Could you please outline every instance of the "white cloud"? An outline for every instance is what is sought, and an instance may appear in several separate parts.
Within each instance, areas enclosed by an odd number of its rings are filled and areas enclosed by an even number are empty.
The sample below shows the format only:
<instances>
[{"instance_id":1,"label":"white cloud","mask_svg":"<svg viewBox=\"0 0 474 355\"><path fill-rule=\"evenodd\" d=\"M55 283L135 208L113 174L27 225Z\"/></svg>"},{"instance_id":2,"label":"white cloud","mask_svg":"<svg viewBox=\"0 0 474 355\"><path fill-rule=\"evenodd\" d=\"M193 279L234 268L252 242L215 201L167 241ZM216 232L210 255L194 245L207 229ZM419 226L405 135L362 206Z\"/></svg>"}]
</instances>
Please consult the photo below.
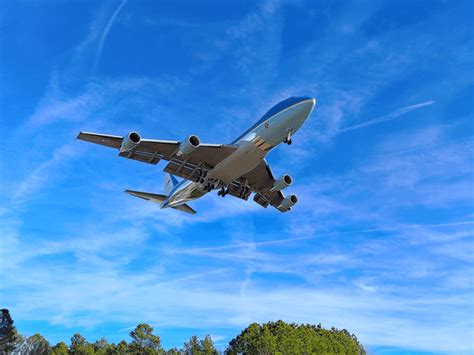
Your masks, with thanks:
<instances>
[{"instance_id":1,"label":"white cloud","mask_svg":"<svg viewBox=\"0 0 474 355\"><path fill-rule=\"evenodd\" d=\"M434 101L430 100L425 102L408 106L398 109L392 113L375 118L355 125L343 128L338 132L341 133L357 129L366 127L385 122L393 120L414 110L434 104Z\"/></svg>"},{"instance_id":2,"label":"white cloud","mask_svg":"<svg viewBox=\"0 0 474 355\"><path fill-rule=\"evenodd\" d=\"M106 25L100 37L100 38L97 49L94 63L93 68L93 72L95 72L98 64L99 63L105 41L109 33L109 32L113 25L115 20L123 7L125 4L127 0L123 0L116 9L113 13Z\"/></svg>"}]
</instances>

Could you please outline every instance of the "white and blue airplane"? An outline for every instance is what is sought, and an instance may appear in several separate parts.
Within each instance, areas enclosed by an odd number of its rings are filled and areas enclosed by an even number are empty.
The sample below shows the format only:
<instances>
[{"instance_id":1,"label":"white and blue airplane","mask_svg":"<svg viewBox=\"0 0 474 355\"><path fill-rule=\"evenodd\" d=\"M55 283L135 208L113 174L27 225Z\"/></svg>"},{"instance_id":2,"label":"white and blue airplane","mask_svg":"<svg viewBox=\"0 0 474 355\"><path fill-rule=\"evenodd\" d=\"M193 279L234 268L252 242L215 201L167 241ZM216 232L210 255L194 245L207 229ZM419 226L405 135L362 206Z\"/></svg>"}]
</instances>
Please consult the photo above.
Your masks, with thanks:
<instances>
[{"instance_id":1,"label":"white and blue airplane","mask_svg":"<svg viewBox=\"0 0 474 355\"><path fill-rule=\"evenodd\" d=\"M284 196L281 191L293 183L290 175L284 174L280 179L275 179L265 159L269 151L281 143L291 144L293 135L311 114L316 102L315 98L305 97L291 97L275 105L256 123L230 144L202 144L197 135L191 135L182 142L160 140L142 139L137 132L131 132L126 137L84 132L80 132L76 138L86 141L118 149L120 156L155 165L162 159L169 161L165 168L165 195L131 190L125 190L128 194L161 204L161 208L172 208L191 213L197 213L186 203L203 196L213 190L218 190L218 195L223 196L229 194L245 200L254 192L254 201L266 208L269 204L283 212L289 211L298 201L297 195ZM185 178L180 183L174 176Z\"/></svg>"}]
</instances>

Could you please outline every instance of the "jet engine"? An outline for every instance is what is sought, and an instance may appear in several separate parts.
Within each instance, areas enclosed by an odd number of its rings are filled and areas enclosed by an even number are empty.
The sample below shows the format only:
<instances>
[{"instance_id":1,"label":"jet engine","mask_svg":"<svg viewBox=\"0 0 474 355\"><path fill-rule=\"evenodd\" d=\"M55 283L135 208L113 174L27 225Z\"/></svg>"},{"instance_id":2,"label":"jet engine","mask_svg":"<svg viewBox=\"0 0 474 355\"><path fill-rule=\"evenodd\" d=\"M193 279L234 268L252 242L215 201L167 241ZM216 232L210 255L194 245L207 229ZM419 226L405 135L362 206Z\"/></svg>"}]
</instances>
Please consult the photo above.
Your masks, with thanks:
<instances>
[{"instance_id":1,"label":"jet engine","mask_svg":"<svg viewBox=\"0 0 474 355\"><path fill-rule=\"evenodd\" d=\"M178 153L177 154L178 156L182 156L187 155L194 151L195 149L199 147L200 143L200 141L199 137L195 135L191 135L184 141L180 144Z\"/></svg>"},{"instance_id":2,"label":"jet engine","mask_svg":"<svg viewBox=\"0 0 474 355\"><path fill-rule=\"evenodd\" d=\"M284 198L281 203L278 207L278 209L285 211L289 209L297 203L298 199L296 195L291 195Z\"/></svg>"},{"instance_id":3,"label":"jet engine","mask_svg":"<svg viewBox=\"0 0 474 355\"><path fill-rule=\"evenodd\" d=\"M123 138L122 143L120 148L120 152L125 152L133 150L136 146L140 143L141 139L140 135L136 132L130 132L127 136Z\"/></svg>"},{"instance_id":4,"label":"jet engine","mask_svg":"<svg viewBox=\"0 0 474 355\"><path fill-rule=\"evenodd\" d=\"M290 175L284 174L280 179L276 180L271 189L271 191L280 191L292 184L292 179Z\"/></svg>"}]
</instances>

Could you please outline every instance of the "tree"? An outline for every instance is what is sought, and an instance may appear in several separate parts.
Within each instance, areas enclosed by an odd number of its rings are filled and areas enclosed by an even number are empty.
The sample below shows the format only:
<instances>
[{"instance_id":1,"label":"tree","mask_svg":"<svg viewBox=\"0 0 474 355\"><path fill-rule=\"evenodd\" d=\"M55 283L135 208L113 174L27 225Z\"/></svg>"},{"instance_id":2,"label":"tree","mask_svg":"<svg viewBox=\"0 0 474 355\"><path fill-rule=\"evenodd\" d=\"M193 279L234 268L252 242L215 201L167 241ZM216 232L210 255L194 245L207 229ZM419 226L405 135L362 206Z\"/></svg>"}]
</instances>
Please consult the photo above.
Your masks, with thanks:
<instances>
[{"instance_id":1,"label":"tree","mask_svg":"<svg viewBox=\"0 0 474 355\"><path fill-rule=\"evenodd\" d=\"M202 340L201 341L201 345L203 352L203 354L208 355L217 355L217 351L211 338L210 335L206 335L204 339Z\"/></svg>"},{"instance_id":2,"label":"tree","mask_svg":"<svg viewBox=\"0 0 474 355\"><path fill-rule=\"evenodd\" d=\"M109 355L122 355L131 354L128 343L126 341L122 340L116 345L113 344L107 349L106 354Z\"/></svg>"},{"instance_id":3,"label":"tree","mask_svg":"<svg viewBox=\"0 0 474 355\"><path fill-rule=\"evenodd\" d=\"M299 354L318 353L327 354L331 353L358 354L365 354L365 351L355 336L350 334L347 330L340 330L333 328L330 330L323 329L320 325L316 326L307 324L299 325L294 323L288 324L280 320L276 322L271 322L261 325L254 323L241 332L238 336L230 341L229 346L225 352L230 355L237 354L273 354L277 353L290 354Z\"/></svg>"},{"instance_id":4,"label":"tree","mask_svg":"<svg viewBox=\"0 0 474 355\"><path fill-rule=\"evenodd\" d=\"M204 339L200 341L196 336L192 336L189 341L184 343L184 347L183 352L187 355L213 355L217 354L217 350L215 348L212 340L210 336L206 335Z\"/></svg>"},{"instance_id":5,"label":"tree","mask_svg":"<svg viewBox=\"0 0 474 355\"><path fill-rule=\"evenodd\" d=\"M130 335L133 339L130 345L132 352L143 354L159 354L164 352L161 346L161 342L160 337L153 334L153 327L147 324L139 324L134 331L130 332Z\"/></svg>"},{"instance_id":6,"label":"tree","mask_svg":"<svg viewBox=\"0 0 474 355\"><path fill-rule=\"evenodd\" d=\"M102 338L93 343L92 345L94 349L96 355L103 355L107 354L107 352L111 350L112 347L104 337L102 337Z\"/></svg>"},{"instance_id":7,"label":"tree","mask_svg":"<svg viewBox=\"0 0 474 355\"><path fill-rule=\"evenodd\" d=\"M92 345L88 343L86 339L78 333L75 333L71 339L71 342L70 353L74 355L92 355L95 353Z\"/></svg>"},{"instance_id":8,"label":"tree","mask_svg":"<svg viewBox=\"0 0 474 355\"><path fill-rule=\"evenodd\" d=\"M51 354L52 349L49 343L43 336L39 334L35 334L35 335L28 337L25 342L20 349L21 353L24 353L36 355L42 355Z\"/></svg>"},{"instance_id":9,"label":"tree","mask_svg":"<svg viewBox=\"0 0 474 355\"><path fill-rule=\"evenodd\" d=\"M52 347L52 354L55 355L68 355L68 349L67 345L63 342L61 342Z\"/></svg>"},{"instance_id":10,"label":"tree","mask_svg":"<svg viewBox=\"0 0 474 355\"><path fill-rule=\"evenodd\" d=\"M16 348L22 342L22 338L21 338L13 324L14 323L11 317L8 309L1 309L0 330L0 353L8 353L13 352Z\"/></svg>"},{"instance_id":11,"label":"tree","mask_svg":"<svg viewBox=\"0 0 474 355\"><path fill-rule=\"evenodd\" d=\"M189 341L184 343L184 347L183 352L187 355L201 354L202 352L202 348L197 336L193 335L189 340Z\"/></svg>"},{"instance_id":12,"label":"tree","mask_svg":"<svg viewBox=\"0 0 474 355\"><path fill-rule=\"evenodd\" d=\"M179 350L175 347L174 347L170 349L165 352L166 355L182 355L182 351Z\"/></svg>"}]
</instances>

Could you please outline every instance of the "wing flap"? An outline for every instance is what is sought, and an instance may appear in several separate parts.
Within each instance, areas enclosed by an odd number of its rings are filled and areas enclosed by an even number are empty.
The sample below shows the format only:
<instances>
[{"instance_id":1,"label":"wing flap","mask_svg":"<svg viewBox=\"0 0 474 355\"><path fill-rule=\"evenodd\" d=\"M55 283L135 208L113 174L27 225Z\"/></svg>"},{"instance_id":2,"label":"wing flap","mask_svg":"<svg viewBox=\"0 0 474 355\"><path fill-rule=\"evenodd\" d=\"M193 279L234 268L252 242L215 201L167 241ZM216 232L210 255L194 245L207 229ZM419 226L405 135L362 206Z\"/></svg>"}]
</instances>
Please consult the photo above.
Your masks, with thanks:
<instances>
[{"instance_id":1,"label":"wing flap","mask_svg":"<svg viewBox=\"0 0 474 355\"><path fill-rule=\"evenodd\" d=\"M199 169L209 170L214 167L223 160L238 149L238 147L234 145L223 145L205 144L200 146L188 156L183 157L179 157L175 155L170 159L168 164L164 169L164 171L189 180L194 180L194 176Z\"/></svg>"}]
</instances>

